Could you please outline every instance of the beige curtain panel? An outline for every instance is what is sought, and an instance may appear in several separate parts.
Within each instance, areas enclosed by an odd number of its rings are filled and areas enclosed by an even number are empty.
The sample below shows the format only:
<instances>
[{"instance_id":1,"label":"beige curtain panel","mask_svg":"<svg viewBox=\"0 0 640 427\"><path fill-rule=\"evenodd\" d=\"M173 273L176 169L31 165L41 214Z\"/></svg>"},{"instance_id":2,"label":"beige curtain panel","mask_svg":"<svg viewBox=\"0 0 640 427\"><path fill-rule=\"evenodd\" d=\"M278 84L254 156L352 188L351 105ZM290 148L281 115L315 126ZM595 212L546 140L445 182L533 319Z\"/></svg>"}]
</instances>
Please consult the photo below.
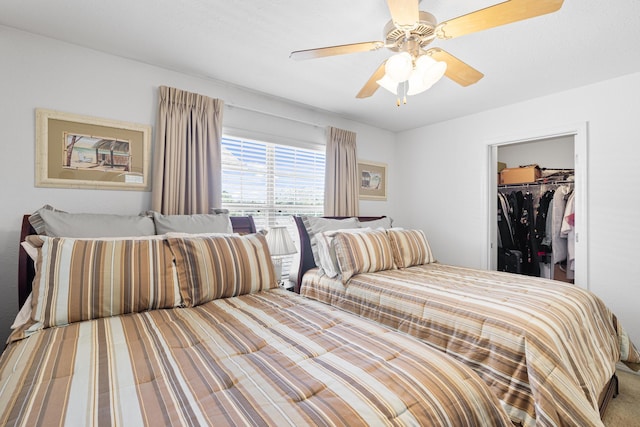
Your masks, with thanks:
<instances>
[{"instance_id":1,"label":"beige curtain panel","mask_svg":"<svg viewBox=\"0 0 640 427\"><path fill-rule=\"evenodd\" d=\"M223 101L161 85L159 89L159 110L156 129L156 143L154 149L153 185L152 194L152 209L163 214L188 214L209 213L211 208L219 208L221 204L221 146Z\"/></svg>"},{"instance_id":2,"label":"beige curtain panel","mask_svg":"<svg viewBox=\"0 0 640 427\"><path fill-rule=\"evenodd\" d=\"M328 127L327 132L326 155L325 190L324 214L328 216L357 216L359 212L358 189L356 133L350 131Z\"/></svg>"}]
</instances>

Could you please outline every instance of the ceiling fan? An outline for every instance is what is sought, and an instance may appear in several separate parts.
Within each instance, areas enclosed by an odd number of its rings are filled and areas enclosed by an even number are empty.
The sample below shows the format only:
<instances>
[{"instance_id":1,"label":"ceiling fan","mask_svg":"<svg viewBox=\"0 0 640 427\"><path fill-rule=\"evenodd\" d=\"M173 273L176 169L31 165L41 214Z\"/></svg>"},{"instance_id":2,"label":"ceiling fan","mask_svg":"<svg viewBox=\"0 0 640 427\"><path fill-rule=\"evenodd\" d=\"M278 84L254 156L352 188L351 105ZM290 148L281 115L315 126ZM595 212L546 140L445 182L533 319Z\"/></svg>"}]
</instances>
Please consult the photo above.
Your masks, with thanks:
<instances>
[{"instance_id":1,"label":"ceiling fan","mask_svg":"<svg viewBox=\"0 0 640 427\"><path fill-rule=\"evenodd\" d=\"M557 11L563 5L563 0L510 0L464 15L439 23L432 14L419 10L419 0L387 0L392 19L385 26L383 31L384 41L374 41L295 51L290 54L291 58L300 60L360 52L377 50L384 47L398 53L385 60L373 74L356 96L358 98L371 97L381 86L398 95L397 106L401 97L406 104L406 95L413 95L426 90L444 75L462 86L474 84L485 75L441 48L424 49L435 39L449 39Z\"/></svg>"}]
</instances>

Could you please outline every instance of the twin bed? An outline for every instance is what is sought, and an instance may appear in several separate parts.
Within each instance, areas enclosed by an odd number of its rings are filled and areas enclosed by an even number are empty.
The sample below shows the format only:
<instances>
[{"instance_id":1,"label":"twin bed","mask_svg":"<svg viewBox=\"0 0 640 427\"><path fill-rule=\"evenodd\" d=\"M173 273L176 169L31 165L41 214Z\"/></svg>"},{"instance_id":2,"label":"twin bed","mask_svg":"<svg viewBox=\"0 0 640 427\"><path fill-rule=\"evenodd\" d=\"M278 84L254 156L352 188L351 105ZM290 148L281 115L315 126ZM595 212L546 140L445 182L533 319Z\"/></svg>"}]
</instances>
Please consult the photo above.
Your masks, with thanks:
<instances>
[{"instance_id":1,"label":"twin bed","mask_svg":"<svg viewBox=\"0 0 640 427\"><path fill-rule=\"evenodd\" d=\"M23 303L32 292L26 323L16 327L0 359L0 425L350 425L506 426L512 423L487 385L468 367L412 337L344 311L278 288L264 237L258 234L236 235L171 235L123 238L25 237L35 233L26 222L22 238L35 248L35 279L26 254L21 250L20 298ZM236 232L255 232L250 218L243 221L249 228L233 227Z\"/></svg>"},{"instance_id":2,"label":"twin bed","mask_svg":"<svg viewBox=\"0 0 640 427\"><path fill-rule=\"evenodd\" d=\"M591 293L573 285L525 276L443 265L435 262L424 233L414 230L395 230L362 232L357 229L379 222L381 218L360 218L354 231L352 218L328 218L322 219L295 217L301 249L296 290L309 299L317 300L414 336L472 368L496 394L514 423L524 425L562 425L593 426L602 425L600 417L610 397L617 390L616 362L622 360L635 370L639 368L640 356L617 320L601 300ZM325 254L328 248L333 254L333 261ZM394 257L393 266L386 262Z\"/></svg>"}]
</instances>

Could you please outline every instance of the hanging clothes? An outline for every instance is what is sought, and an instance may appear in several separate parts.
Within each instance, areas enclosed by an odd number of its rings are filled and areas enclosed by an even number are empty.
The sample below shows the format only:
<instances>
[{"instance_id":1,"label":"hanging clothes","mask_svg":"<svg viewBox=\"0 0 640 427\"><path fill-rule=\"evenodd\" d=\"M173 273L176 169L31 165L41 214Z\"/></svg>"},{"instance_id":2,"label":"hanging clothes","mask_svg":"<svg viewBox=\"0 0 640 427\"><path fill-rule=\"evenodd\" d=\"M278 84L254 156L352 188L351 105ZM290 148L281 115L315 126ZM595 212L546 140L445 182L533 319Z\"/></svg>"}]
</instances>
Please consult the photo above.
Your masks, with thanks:
<instances>
[{"instance_id":1,"label":"hanging clothes","mask_svg":"<svg viewBox=\"0 0 640 427\"><path fill-rule=\"evenodd\" d=\"M498 192L498 204L497 208L498 218L498 234L497 263L498 271L502 271L520 274L522 266L522 256L521 252L517 250L514 241L514 233L512 219L512 208L509 202L507 195Z\"/></svg>"},{"instance_id":2,"label":"hanging clothes","mask_svg":"<svg viewBox=\"0 0 640 427\"><path fill-rule=\"evenodd\" d=\"M552 235L553 231L552 227L553 211L553 198L549 201L548 211L547 209L545 228L544 235L540 244L541 250L544 249L549 255L548 262L551 262L551 256L553 248L552 245Z\"/></svg>"},{"instance_id":3,"label":"hanging clothes","mask_svg":"<svg viewBox=\"0 0 640 427\"><path fill-rule=\"evenodd\" d=\"M567 239L567 279L574 279L575 263L575 202L574 193L572 192L569 196L566 206L561 228L561 236L566 237Z\"/></svg>"},{"instance_id":4,"label":"hanging clothes","mask_svg":"<svg viewBox=\"0 0 640 427\"><path fill-rule=\"evenodd\" d=\"M533 195L528 191L524 196L523 206L520 218L521 229L522 236L520 249L523 255L523 266L522 270L524 274L532 276L539 276L540 272L539 266L538 249L538 244L535 238L535 216Z\"/></svg>"},{"instance_id":5,"label":"hanging clothes","mask_svg":"<svg viewBox=\"0 0 640 427\"><path fill-rule=\"evenodd\" d=\"M511 219L510 207L506 196L502 193L498 193L498 204L497 208L498 218L498 247L500 247L508 250L515 249Z\"/></svg>"},{"instance_id":6,"label":"hanging clothes","mask_svg":"<svg viewBox=\"0 0 640 427\"><path fill-rule=\"evenodd\" d=\"M503 271L509 271L514 272L514 266L509 264L514 262L512 252L518 252L522 260L518 270L523 274L540 277L554 278L554 271L557 263L566 259L568 242L567 236L560 233L567 203L568 195L572 193L572 184L541 183L540 185L523 185L527 192L517 190L518 186L501 187L498 196L497 204L498 212L498 270Z\"/></svg>"},{"instance_id":7,"label":"hanging clothes","mask_svg":"<svg viewBox=\"0 0 640 427\"><path fill-rule=\"evenodd\" d=\"M545 239L547 231L547 219L550 205L553 200L554 190L547 190L540 199L537 210L535 222L535 238L538 245L538 256L545 257L551 253L551 245L545 243L543 246L543 240Z\"/></svg>"},{"instance_id":8,"label":"hanging clothes","mask_svg":"<svg viewBox=\"0 0 640 427\"><path fill-rule=\"evenodd\" d=\"M531 274L527 271L536 271L530 265L532 256L530 238L533 234L534 223L533 208L533 200L530 193L528 198L520 191L516 191L506 194L498 192L498 238L499 244L498 251L498 270L522 274ZM525 260L527 260L527 265L525 268Z\"/></svg>"},{"instance_id":9,"label":"hanging clothes","mask_svg":"<svg viewBox=\"0 0 640 427\"><path fill-rule=\"evenodd\" d=\"M518 233L519 225L519 221L522 209L523 196L521 191L516 191L508 194L507 199L509 206L509 215L511 224L512 234L514 244L514 248L520 248L520 237Z\"/></svg>"},{"instance_id":10,"label":"hanging clothes","mask_svg":"<svg viewBox=\"0 0 640 427\"><path fill-rule=\"evenodd\" d=\"M563 185L555 189L554 198L553 196L552 225L552 263L554 265L567 259L567 237L561 235L561 229L568 197L572 190L569 185Z\"/></svg>"}]
</instances>

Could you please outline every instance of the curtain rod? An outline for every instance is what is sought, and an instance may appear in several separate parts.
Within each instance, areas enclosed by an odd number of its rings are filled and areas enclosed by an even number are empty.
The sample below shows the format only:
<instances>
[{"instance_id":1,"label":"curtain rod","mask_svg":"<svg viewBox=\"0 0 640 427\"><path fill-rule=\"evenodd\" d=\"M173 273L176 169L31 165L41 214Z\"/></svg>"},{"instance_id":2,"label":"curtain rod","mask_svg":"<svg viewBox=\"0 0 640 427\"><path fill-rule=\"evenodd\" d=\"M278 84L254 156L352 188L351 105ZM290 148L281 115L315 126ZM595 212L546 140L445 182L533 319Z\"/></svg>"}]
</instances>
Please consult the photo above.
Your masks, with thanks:
<instances>
[{"instance_id":1,"label":"curtain rod","mask_svg":"<svg viewBox=\"0 0 640 427\"><path fill-rule=\"evenodd\" d=\"M225 102L224 106L228 106L232 108L236 108L247 111L265 115L274 117L311 126L319 128L324 128L327 126L295 118L288 117L279 115L274 113L252 108L234 104Z\"/></svg>"}]
</instances>

